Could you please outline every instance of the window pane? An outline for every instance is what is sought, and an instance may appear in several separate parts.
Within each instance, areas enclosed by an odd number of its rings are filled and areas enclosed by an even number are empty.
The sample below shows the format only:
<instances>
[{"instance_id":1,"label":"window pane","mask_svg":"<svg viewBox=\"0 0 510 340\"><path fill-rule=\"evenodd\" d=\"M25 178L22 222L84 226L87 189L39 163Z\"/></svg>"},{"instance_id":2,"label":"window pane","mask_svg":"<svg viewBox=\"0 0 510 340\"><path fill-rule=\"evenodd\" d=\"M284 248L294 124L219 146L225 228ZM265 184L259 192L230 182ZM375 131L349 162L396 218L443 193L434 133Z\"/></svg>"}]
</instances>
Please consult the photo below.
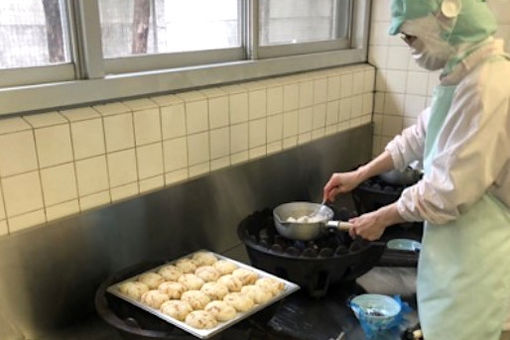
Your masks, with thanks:
<instances>
[{"instance_id":1,"label":"window pane","mask_svg":"<svg viewBox=\"0 0 510 340\"><path fill-rule=\"evenodd\" d=\"M227 48L240 46L240 24L238 16L238 0L101 0L99 4L103 44L103 53L106 58L152 53L168 53Z\"/></svg>"},{"instance_id":2,"label":"window pane","mask_svg":"<svg viewBox=\"0 0 510 340\"><path fill-rule=\"evenodd\" d=\"M349 4L349 0L260 0L260 26L259 39L262 46L334 40L346 37L348 32Z\"/></svg>"},{"instance_id":3,"label":"window pane","mask_svg":"<svg viewBox=\"0 0 510 340\"><path fill-rule=\"evenodd\" d=\"M65 63L70 62L68 27L66 17L65 0L0 0L0 69L26 67Z\"/></svg>"}]
</instances>

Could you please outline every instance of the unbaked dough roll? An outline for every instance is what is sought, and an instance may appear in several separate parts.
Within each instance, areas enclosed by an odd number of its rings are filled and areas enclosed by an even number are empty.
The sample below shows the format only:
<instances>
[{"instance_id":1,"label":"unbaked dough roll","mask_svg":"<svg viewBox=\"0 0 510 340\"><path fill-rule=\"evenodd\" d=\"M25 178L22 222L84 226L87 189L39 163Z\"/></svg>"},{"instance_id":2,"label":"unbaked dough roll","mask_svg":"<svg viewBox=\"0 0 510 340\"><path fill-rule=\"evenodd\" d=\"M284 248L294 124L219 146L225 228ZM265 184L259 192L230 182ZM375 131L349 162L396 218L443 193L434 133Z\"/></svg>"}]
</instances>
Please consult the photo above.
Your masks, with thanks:
<instances>
[{"instance_id":1,"label":"unbaked dough roll","mask_svg":"<svg viewBox=\"0 0 510 340\"><path fill-rule=\"evenodd\" d=\"M165 265L158 270L158 272L165 280L170 281L177 281L179 277L183 274L182 271L175 266L173 265Z\"/></svg>"},{"instance_id":2,"label":"unbaked dough roll","mask_svg":"<svg viewBox=\"0 0 510 340\"><path fill-rule=\"evenodd\" d=\"M145 292L149 291L149 287L145 284L141 282L135 281L129 281L131 282L126 282L120 285L119 288L120 292L125 295L138 301L139 301L141 297Z\"/></svg>"},{"instance_id":3,"label":"unbaked dough roll","mask_svg":"<svg viewBox=\"0 0 510 340\"><path fill-rule=\"evenodd\" d=\"M241 312L245 312L249 310L253 307L254 303L252 299L251 299L247 296L243 295L240 293L229 293L224 297L223 301L232 306L238 311Z\"/></svg>"},{"instance_id":4,"label":"unbaked dough roll","mask_svg":"<svg viewBox=\"0 0 510 340\"><path fill-rule=\"evenodd\" d=\"M203 285L201 289L202 292L209 296L211 300L222 300L224 296L228 294L229 292L228 288L224 285L220 283L216 282L208 282Z\"/></svg>"},{"instance_id":5,"label":"unbaked dough roll","mask_svg":"<svg viewBox=\"0 0 510 340\"><path fill-rule=\"evenodd\" d=\"M168 295L170 299L179 299L184 292L186 291L186 287L182 284L177 282L170 281L166 281L161 284L158 288L158 290Z\"/></svg>"},{"instance_id":6,"label":"unbaked dough roll","mask_svg":"<svg viewBox=\"0 0 510 340\"><path fill-rule=\"evenodd\" d=\"M206 294L201 291L197 290L192 290L186 292L182 294L181 299L183 301L185 301L189 303L191 307L195 310L199 310L204 308L210 301L210 299Z\"/></svg>"},{"instance_id":7,"label":"unbaked dough roll","mask_svg":"<svg viewBox=\"0 0 510 340\"><path fill-rule=\"evenodd\" d=\"M249 286L244 286L241 291L241 293L247 296L252 299L255 303L260 304L262 304L268 302L273 296L273 294L269 291L264 288L261 287L256 285L247 285Z\"/></svg>"},{"instance_id":8,"label":"unbaked dough roll","mask_svg":"<svg viewBox=\"0 0 510 340\"><path fill-rule=\"evenodd\" d=\"M213 264L215 269L219 271L221 274L222 275L230 274L239 267L234 263L230 261L224 260L220 260Z\"/></svg>"},{"instance_id":9,"label":"unbaked dough roll","mask_svg":"<svg viewBox=\"0 0 510 340\"><path fill-rule=\"evenodd\" d=\"M237 313L235 308L223 301L213 301L208 304L207 305L204 310L210 313L219 321L227 321L233 319L236 315Z\"/></svg>"},{"instance_id":10,"label":"unbaked dough roll","mask_svg":"<svg viewBox=\"0 0 510 340\"><path fill-rule=\"evenodd\" d=\"M148 289L156 289L164 280L162 276L156 273L152 272L148 272L138 276L138 281L139 281L145 284L150 288Z\"/></svg>"},{"instance_id":11,"label":"unbaked dough roll","mask_svg":"<svg viewBox=\"0 0 510 340\"><path fill-rule=\"evenodd\" d=\"M266 278L262 278L257 280L255 284L269 291L275 296L285 289L285 287L284 283L273 278L267 277Z\"/></svg>"},{"instance_id":12,"label":"unbaked dough roll","mask_svg":"<svg viewBox=\"0 0 510 340\"><path fill-rule=\"evenodd\" d=\"M247 285L254 284L255 282L258 278L258 274L253 271L243 268L239 268L235 270L234 270L232 274L234 276L240 279L243 284L243 285Z\"/></svg>"},{"instance_id":13,"label":"unbaked dough roll","mask_svg":"<svg viewBox=\"0 0 510 340\"><path fill-rule=\"evenodd\" d=\"M165 302L169 300L169 296L163 293L158 290L150 290L142 295L141 302L153 308L158 309L159 309L161 305Z\"/></svg>"},{"instance_id":14,"label":"unbaked dough roll","mask_svg":"<svg viewBox=\"0 0 510 340\"><path fill-rule=\"evenodd\" d=\"M178 282L185 286L186 290L198 290L203 286L205 282L200 278L194 274L184 274L179 278Z\"/></svg>"},{"instance_id":15,"label":"unbaked dough roll","mask_svg":"<svg viewBox=\"0 0 510 340\"><path fill-rule=\"evenodd\" d=\"M236 277L230 274L223 276L219 278L217 282L224 285L228 288L230 292L239 292L241 289L243 285L241 281Z\"/></svg>"},{"instance_id":16,"label":"unbaked dough roll","mask_svg":"<svg viewBox=\"0 0 510 340\"><path fill-rule=\"evenodd\" d=\"M178 320L183 321L189 313L191 313L193 310L189 303L185 301L179 300L170 300L163 303L160 308L161 312Z\"/></svg>"},{"instance_id":17,"label":"unbaked dough roll","mask_svg":"<svg viewBox=\"0 0 510 340\"><path fill-rule=\"evenodd\" d=\"M198 267L198 263L195 261L191 259L187 258L182 258L175 262L175 266L181 271L184 273L193 273L196 269Z\"/></svg>"},{"instance_id":18,"label":"unbaked dough roll","mask_svg":"<svg viewBox=\"0 0 510 340\"><path fill-rule=\"evenodd\" d=\"M195 274L206 282L216 281L221 275L219 271L217 270L212 266L203 266L196 269Z\"/></svg>"},{"instance_id":19,"label":"unbaked dough roll","mask_svg":"<svg viewBox=\"0 0 510 340\"><path fill-rule=\"evenodd\" d=\"M190 313L186 316L185 322L190 326L199 329L207 329L214 328L217 324L215 317L211 313L201 310L199 311L194 311Z\"/></svg>"},{"instance_id":20,"label":"unbaked dough roll","mask_svg":"<svg viewBox=\"0 0 510 340\"><path fill-rule=\"evenodd\" d=\"M197 262L199 266L210 265L211 265L218 261L217 257L213 254L209 252L197 252L192 255L192 259Z\"/></svg>"}]
</instances>

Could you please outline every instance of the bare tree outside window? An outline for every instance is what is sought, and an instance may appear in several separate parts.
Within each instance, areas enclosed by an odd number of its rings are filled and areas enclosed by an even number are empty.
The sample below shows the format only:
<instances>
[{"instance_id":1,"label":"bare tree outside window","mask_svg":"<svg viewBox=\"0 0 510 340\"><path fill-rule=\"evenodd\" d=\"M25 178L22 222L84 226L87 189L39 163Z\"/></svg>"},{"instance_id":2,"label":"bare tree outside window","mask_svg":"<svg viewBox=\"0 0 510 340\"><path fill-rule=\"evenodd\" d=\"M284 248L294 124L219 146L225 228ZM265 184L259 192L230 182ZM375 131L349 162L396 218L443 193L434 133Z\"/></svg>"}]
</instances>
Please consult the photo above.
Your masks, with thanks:
<instances>
[{"instance_id":1,"label":"bare tree outside window","mask_svg":"<svg viewBox=\"0 0 510 340\"><path fill-rule=\"evenodd\" d=\"M132 30L133 34L132 43L132 54L143 54L147 53L148 38L149 30L149 25L151 10L151 0L134 0L133 21L133 26Z\"/></svg>"},{"instance_id":2,"label":"bare tree outside window","mask_svg":"<svg viewBox=\"0 0 510 340\"><path fill-rule=\"evenodd\" d=\"M61 16L59 0L42 0L44 10L46 25L47 46L48 50L49 58L49 62L52 63L63 62L65 59L64 53L63 36L61 21Z\"/></svg>"}]
</instances>

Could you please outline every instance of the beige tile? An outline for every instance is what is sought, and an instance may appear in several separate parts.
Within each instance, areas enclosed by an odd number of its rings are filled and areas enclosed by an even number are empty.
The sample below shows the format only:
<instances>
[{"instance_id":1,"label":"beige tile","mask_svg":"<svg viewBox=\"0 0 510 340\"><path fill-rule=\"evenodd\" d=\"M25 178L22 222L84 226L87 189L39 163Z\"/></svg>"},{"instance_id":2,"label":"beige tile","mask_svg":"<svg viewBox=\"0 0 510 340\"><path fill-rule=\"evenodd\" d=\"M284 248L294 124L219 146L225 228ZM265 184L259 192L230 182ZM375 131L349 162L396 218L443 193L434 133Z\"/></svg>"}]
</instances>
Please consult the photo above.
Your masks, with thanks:
<instances>
[{"instance_id":1,"label":"beige tile","mask_svg":"<svg viewBox=\"0 0 510 340\"><path fill-rule=\"evenodd\" d=\"M335 124L338 122L339 102L338 100L333 100L335 101L328 102L326 108L326 124L327 126Z\"/></svg>"},{"instance_id":2,"label":"beige tile","mask_svg":"<svg viewBox=\"0 0 510 340\"><path fill-rule=\"evenodd\" d=\"M248 149L248 123L241 123L243 124L232 125L230 128L230 153L237 153Z\"/></svg>"},{"instance_id":3,"label":"beige tile","mask_svg":"<svg viewBox=\"0 0 510 340\"><path fill-rule=\"evenodd\" d=\"M279 140L281 140L283 135L283 114L278 114L273 116L269 116L267 120L267 141L268 143L273 142Z\"/></svg>"},{"instance_id":4,"label":"beige tile","mask_svg":"<svg viewBox=\"0 0 510 340\"><path fill-rule=\"evenodd\" d=\"M279 86L278 87L274 87L270 88L267 89L267 105L268 115L272 115L283 112L283 87Z\"/></svg>"},{"instance_id":5,"label":"beige tile","mask_svg":"<svg viewBox=\"0 0 510 340\"><path fill-rule=\"evenodd\" d=\"M208 100L209 110L209 123L210 129L213 129L226 126L229 124L229 104L227 96L221 96L219 97L212 98Z\"/></svg>"},{"instance_id":6,"label":"beige tile","mask_svg":"<svg viewBox=\"0 0 510 340\"><path fill-rule=\"evenodd\" d=\"M112 202L120 201L121 200L138 195L139 192L138 187L138 183L134 182L134 183L127 184L119 187L113 188L112 187L111 192Z\"/></svg>"},{"instance_id":7,"label":"beige tile","mask_svg":"<svg viewBox=\"0 0 510 340\"><path fill-rule=\"evenodd\" d=\"M340 95L340 76L331 76L327 78L327 100L330 101L339 99Z\"/></svg>"},{"instance_id":8,"label":"beige tile","mask_svg":"<svg viewBox=\"0 0 510 340\"><path fill-rule=\"evenodd\" d=\"M290 136L292 137L285 138L283 141L283 149L289 149L295 147L297 144L297 136Z\"/></svg>"},{"instance_id":9,"label":"beige tile","mask_svg":"<svg viewBox=\"0 0 510 340\"><path fill-rule=\"evenodd\" d=\"M184 104L179 104L177 105L173 105L161 108L162 124L163 139L169 139L179 137L186 135L186 128L185 111Z\"/></svg>"},{"instance_id":10,"label":"beige tile","mask_svg":"<svg viewBox=\"0 0 510 340\"><path fill-rule=\"evenodd\" d=\"M41 176L44 200L46 206L48 206L70 200L77 197L76 179L73 162L66 164L41 170Z\"/></svg>"},{"instance_id":11,"label":"beige tile","mask_svg":"<svg viewBox=\"0 0 510 340\"><path fill-rule=\"evenodd\" d=\"M0 220L0 236L3 236L8 234L8 229L7 222L6 220L2 220L1 222Z\"/></svg>"},{"instance_id":12,"label":"beige tile","mask_svg":"<svg viewBox=\"0 0 510 340\"><path fill-rule=\"evenodd\" d=\"M266 144L266 135L267 131L266 127L267 123L266 117L261 119L255 120L249 122L249 147L250 149L261 146Z\"/></svg>"},{"instance_id":13,"label":"beige tile","mask_svg":"<svg viewBox=\"0 0 510 340\"><path fill-rule=\"evenodd\" d=\"M136 181L137 179L136 157L134 149L125 150L113 153L109 153L107 156L108 162L108 166L110 182L110 186L113 187L122 185Z\"/></svg>"},{"instance_id":14,"label":"beige tile","mask_svg":"<svg viewBox=\"0 0 510 340\"><path fill-rule=\"evenodd\" d=\"M209 161L210 157L209 150L209 132L205 132L201 133L187 136L188 154L188 160L190 166Z\"/></svg>"},{"instance_id":15,"label":"beige tile","mask_svg":"<svg viewBox=\"0 0 510 340\"><path fill-rule=\"evenodd\" d=\"M352 73L347 73L349 74L343 74L341 77L341 97L344 98L349 97L352 95L353 91L353 77Z\"/></svg>"},{"instance_id":16,"label":"beige tile","mask_svg":"<svg viewBox=\"0 0 510 340\"><path fill-rule=\"evenodd\" d=\"M161 175L160 176L156 176L151 178L144 179L139 181L139 185L140 193L145 193L147 192L156 190L160 188L164 187L165 183L164 182L164 177L165 176Z\"/></svg>"},{"instance_id":17,"label":"beige tile","mask_svg":"<svg viewBox=\"0 0 510 340\"><path fill-rule=\"evenodd\" d=\"M229 97L229 112L230 124L235 124L247 121L249 116L248 113L248 94L244 92L245 93L231 94Z\"/></svg>"},{"instance_id":18,"label":"beige tile","mask_svg":"<svg viewBox=\"0 0 510 340\"><path fill-rule=\"evenodd\" d=\"M283 122L283 137L286 138L290 136L296 135L298 132L298 110L288 112L284 113Z\"/></svg>"},{"instance_id":19,"label":"beige tile","mask_svg":"<svg viewBox=\"0 0 510 340\"><path fill-rule=\"evenodd\" d=\"M309 80L308 81L304 81L299 83L299 107L302 108L307 107L313 105L313 81Z\"/></svg>"},{"instance_id":20,"label":"beige tile","mask_svg":"<svg viewBox=\"0 0 510 340\"><path fill-rule=\"evenodd\" d=\"M359 118L363 113L363 96L361 95L357 95L351 98L352 99L351 106L352 104L351 111L351 118ZM402 106L401 110L399 110L398 114L403 114L403 95L401 95L402 101Z\"/></svg>"},{"instance_id":21,"label":"beige tile","mask_svg":"<svg viewBox=\"0 0 510 340\"><path fill-rule=\"evenodd\" d=\"M106 148L107 152L111 152L129 148L132 148L134 145L134 133L132 115L131 113L126 113L104 118L104 126L105 132Z\"/></svg>"},{"instance_id":22,"label":"beige tile","mask_svg":"<svg viewBox=\"0 0 510 340\"><path fill-rule=\"evenodd\" d=\"M182 182L188 179L188 168L183 168L185 169L181 169L169 172L165 174L165 185L170 185L176 183Z\"/></svg>"},{"instance_id":23,"label":"beige tile","mask_svg":"<svg viewBox=\"0 0 510 340\"><path fill-rule=\"evenodd\" d=\"M2 135L0 137L0 176L8 176L36 169L37 167L37 162L34 143L34 139L32 131L26 131L17 133Z\"/></svg>"},{"instance_id":24,"label":"beige tile","mask_svg":"<svg viewBox=\"0 0 510 340\"><path fill-rule=\"evenodd\" d=\"M122 102L133 111L153 108L157 108L157 104L149 99L145 98L140 98L142 99L138 99L126 101Z\"/></svg>"},{"instance_id":25,"label":"beige tile","mask_svg":"<svg viewBox=\"0 0 510 340\"><path fill-rule=\"evenodd\" d=\"M10 133L22 131L27 130L31 128L29 124L19 117L15 117L11 118L6 118L0 119L0 134Z\"/></svg>"},{"instance_id":26,"label":"beige tile","mask_svg":"<svg viewBox=\"0 0 510 340\"><path fill-rule=\"evenodd\" d=\"M325 128L319 128L321 129L313 130L312 133L311 139L314 140L321 138L325 136Z\"/></svg>"},{"instance_id":27,"label":"beige tile","mask_svg":"<svg viewBox=\"0 0 510 340\"><path fill-rule=\"evenodd\" d=\"M189 178L192 178L204 175L205 174L209 173L210 169L210 165L209 162L205 162L203 163L197 164L189 167Z\"/></svg>"},{"instance_id":28,"label":"beige tile","mask_svg":"<svg viewBox=\"0 0 510 340\"><path fill-rule=\"evenodd\" d=\"M72 148L71 144L70 129L68 124L58 125L49 127L34 129L37 152L38 154L40 167L45 167L68 162L73 160Z\"/></svg>"},{"instance_id":29,"label":"beige tile","mask_svg":"<svg viewBox=\"0 0 510 340\"><path fill-rule=\"evenodd\" d=\"M211 161L210 168L211 166L211 171L215 171L220 169L225 168L230 166L230 157L228 156L220 158Z\"/></svg>"},{"instance_id":30,"label":"beige tile","mask_svg":"<svg viewBox=\"0 0 510 340\"><path fill-rule=\"evenodd\" d=\"M363 93L364 87L364 72L355 72L353 75L353 95L358 95L362 93Z\"/></svg>"},{"instance_id":31,"label":"beige tile","mask_svg":"<svg viewBox=\"0 0 510 340\"><path fill-rule=\"evenodd\" d=\"M351 98L340 99L340 106L339 111L340 109L339 115L339 119L341 122L349 120L351 115L352 109L352 102Z\"/></svg>"},{"instance_id":32,"label":"beige tile","mask_svg":"<svg viewBox=\"0 0 510 340\"><path fill-rule=\"evenodd\" d=\"M278 142L274 142L267 145L267 155L274 154L280 152L282 149L282 141L276 141Z\"/></svg>"},{"instance_id":33,"label":"beige tile","mask_svg":"<svg viewBox=\"0 0 510 340\"><path fill-rule=\"evenodd\" d=\"M90 107L81 107L83 108L69 109L71 110L60 111L60 113L66 117L70 122L75 122L85 120L87 120L100 117L100 114L96 111Z\"/></svg>"},{"instance_id":34,"label":"beige tile","mask_svg":"<svg viewBox=\"0 0 510 340\"><path fill-rule=\"evenodd\" d=\"M101 119L93 119L84 121L71 123L72 137L75 159L81 159L105 153L104 136L103 125Z\"/></svg>"},{"instance_id":35,"label":"beige tile","mask_svg":"<svg viewBox=\"0 0 510 340\"><path fill-rule=\"evenodd\" d=\"M202 93L199 91L185 91L187 92L182 92L177 94L177 96L186 102L190 102L202 100L206 99L206 96Z\"/></svg>"},{"instance_id":36,"label":"beige tile","mask_svg":"<svg viewBox=\"0 0 510 340\"><path fill-rule=\"evenodd\" d=\"M111 201L109 191L103 191L94 194L82 197L79 198L80 207L81 211L85 211L96 207L105 205L110 203Z\"/></svg>"},{"instance_id":37,"label":"beige tile","mask_svg":"<svg viewBox=\"0 0 510 340\"><path fill-rule=\"evenodd\" d=\"M328 95L327 88L327 78L322 78L314 80L314 104L316 104L323 103L327 101L327 93Z\"/></svg>"},{"instance_id":38,"label":"beige tile","mask_svg":"<svg viewBox=\"0 0 510 340\"><path fill-rule=\"evenodd\" d=\"M212 88L207 88L199 91L208 98L214 98L224 96L226 96L226 92L220 88L218 87L210 87Z\"/></svg>"},{"instance_id":39,"label":"beige tile","mask_svg":"<svg viewBox=\"0 0 510 340\"><path fill-rule=\"evenodd\" d=\"M3 179L2 182L5 203L8 216L14 216L18 215L39 209L43 207L43 203L41 191L41 185L38 171L34 171L32 172Z\"/></svg>"},{"instance_id":40,"label":"beige tile","mask_svg":"<svg viewBox=\"0 0 510 340\"><path fill-rule=\"evenodd\" d=\"M287 112L287 111L294 110L298 108L298 98L299 88L298 84L290 84L284 86L283 97L284 111Z\"/></svg>"},{"instance_id":41,"label":"beige tile","mask_svg":"<svg viewBox=\"0 0 510 340\"><path fill-rule=\"evenodd\" d=\"M187 133L191 134L208 130L208 115L207 100L200 100L198 101L188 102L187 101L185 105L186 109L186 121Z\"/></svg>"},{"instance_id":42,"label":"beige tile","mask_svg":"<svg viewBox=\"0 0 510 340\"><path fill-rule=\"evenodd\" d=\"M301 145L306 143L312 140L312 132L307 132L298 135L298 142L297 140L298 145Z\"/></svg>"},{"instance_id":43,"label":"beige tile","mask_svg":"<svg viewBox=\"0 0 510 340\"><path fill-rule=\"evenodd\" d=\"M317 104L319 105L314 105L313 110L313 119L312 128L315 129L325 127L326 115L326 104Z\"/></svg>"},{"instance_id":44,"label":"beige tile","mask_svg":"<svg viewBox=\"0 0 510 340\"><path fill-rule=\"evenodd\" d=\"M47 220L50 221L60 218L78 213L80 211L79 206L78 199L77 199L62 203L46 208L46 212Z\"/></svg>"},{"instance_id":45,"label":"beige tile","mask_svg":"<svg viewBox=\"0 0 510 340\"><path fill-rule=\"evenodd\" d=\"M211 159L215 159L223 157L228 156L230 149L230 129L227 127L213 130L210 131L210 141L211 155Z\"/></svg>"},{"instance_id":46,"label":"beige tile","mask_svg":"<svg viewBox=\"0 0 510 340\"><path fill-rule=\"evenodd\" d=\"M335 123L337 124L327 126L326 129L325 134L329 136L330 135L332 135L336 133L338 128L338 123Z\"/></svg>"},{"instance_id":47,"label":"beige tile","mask_svg":"<svg viewBox=\"0 0 510 340\"><path fill-rule=\"evenodd\" d=\"M0 220L2 220L6 218L5 210L4 207L4 203L2 191L0 189Z\"/></svg>"},{"instance_id":48,"label":"beige tile","mask_svg":"<svg viewBox=\"0 0 510 340\"><path fill-rule=\"evenodd\" d=\"M363 115L365 115L373 113L374 95L373 93L366 93L362 95L363 99L362 100L362 111ZM403 111L402 111L403 113L405 112Z\"/></svg>"},{"instance_id":49,"label":"beige tile","mask_svg":"<svg viewBox=\"0 0 510 340\"><path fill-rule=\"evenodd\" d=\"M249 151L249 159L253 159L260 158L266 156L266 147L265 145L254 148L251 148Z\"/></svg>"},{"instance_id":50,"label":"beige tile","mask_svg":"<svg viewBox=\"0 0 510 340\"><path fill-rule=\"evenodd\" d=\"M168 172L187 167L188 163L188 151L187 142L185 137L180 138L164 141L163 144L164 156L164 160L165 170Z\"/></svg>"},{"instance_id":51,"label":"beige tile","mask_svg":"<svg viewBox=\"0 0 510 340\"><path fill-rule=\"evenodd\" d=\"M233 84L235 85L223 86L219 88L230 94L232 94L246 92L246 89L243 87L239 85Z\"/></svg>"},{"instance_id":52,"label":"beige tile","mask_svg":"<svg viewBox=\"0 0 510 340\"><path fill-rule=\"evenodd\" d=\"M298 133L300 134L311 131L312 127L313 117L313 107L310 106L302 109L298 110Z\"/></svg>"},{"instance_id":53,"label":"beige tile","mask_svg":"<svg viewBox=\"0 0 510 340\"><path fill-rule=\"evenodd\" d=\"M247 150L241 152L235 153L230 156L230 161L231 165L234 165L242 163L248 161L249 157L249 154Z\"/></svg>"},{"instance_id":54,"label":"beige tile","mask_svg":"<svg viewBox=\"0 0 510 340\"><path fill-rule=\"evenodd\" d=\"M48 112L46 113L41 113L24 116L23 115L23 119L29 123L33 128L38 128L68 123L68 121L61 115L57 112Z\"/></svg>"},{"instance_id":55,"label":"beige tile","mask_svg":"<svg viewBox=\"0 0 510 340\"><path fill-rule=\"evenodd\" d=\"M158 175L163 174L163 163L162 142L158 143L137 147L136 151L137 155L138 173L139 179L143 179L151 177Z\"/></svg>"},{"instance_id":56,"label":"beige tile","mask_svg":"<svg viewBox=\"0 0 510 340\"><path fill-rule=\"evenodd\" d=\"M149 110L137 111L133 113L135 129L135 135L136 145L142 145L151 143L156 142L161 140L161 125L160 120L159 109L151 109Z\"/></svg>"},{"instance_id":57,"label":"beige tile","mask_svg":"<svg viewBox=\"0 0 510 340\"><path fill-rule=\"evenodd\" d=\"M175 95L164 95L160 96L152 97L150 99L156 103L160 106L165 106L181 104L184 102L182 99Z\"/></svg>"},{"instance_id":58,"label":"beige tile","mask_svg":"<svg viewBox=\"0 0 510 340\"><path fill-rule=\"evenodd\" d=\"M14 217L8 219L10 233L16 232L21 230L41 224L45 222L46 218L43 209L28 213Z\"/></svg>"},{"instance_id":59,"label":"beige tile","mask_svg":"<svg viewBox=\"0 0 510 340\"><path fill-rule=\"evenodd\" d=\"M93 108L104 116L130 112L130 108L122 103L120 102L115 102L113 103L105 104L93 106Z\"/></svg>"},{"instance_id":60,"label":"beige tile","mask_svg":"<svg viewBox=\"0 0 510 340\"><path fill-rule=\"evenodd\" d=\"M249 94L249 120L265 117L267 113L266 110L267 97L266 96L266 92L265 88L260 90L250 91Z\"/></svg>"},{"instance_id":61,"label":"beige tile","mask_svg":"<svg viewBox=\"0 0 510 340\"><path fill-rule=\"evenodd\" d=\"M79 195L84 196L107 189L108 187L108 176L107 172L106 159L104 155L76 162L76 168L77 174Z\"/></svg>"}]
</instances>

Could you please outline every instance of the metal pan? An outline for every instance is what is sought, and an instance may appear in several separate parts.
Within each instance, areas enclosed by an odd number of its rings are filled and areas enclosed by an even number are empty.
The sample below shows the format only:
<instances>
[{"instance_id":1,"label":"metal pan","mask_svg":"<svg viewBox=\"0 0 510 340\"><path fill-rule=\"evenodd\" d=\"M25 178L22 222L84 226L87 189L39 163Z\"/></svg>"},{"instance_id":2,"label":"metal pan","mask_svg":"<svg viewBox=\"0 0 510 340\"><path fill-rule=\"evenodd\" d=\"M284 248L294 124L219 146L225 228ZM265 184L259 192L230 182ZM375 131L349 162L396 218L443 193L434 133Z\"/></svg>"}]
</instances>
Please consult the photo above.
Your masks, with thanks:
<instances>
[{"instance_id":1,"label":"metal pan","mask_svg":"<svg viewBox=\"0 0 510 340\"><path fill-rule=\"evenodd\" d=\"M344 231L348 231L352 227L352 223L331 220L334 215L333 211L329 208L324 206L320 209L320 213L314 217L312 221L306 222L292 222L286 221L291 217L295 219L304 216L308 216L317 211L321 204L306 202L291 202L277 206L273 211L274 223L278 233L287 238L295 240L308 241L316 239L325 233L329 229L335 229Z\"/></svg>"}]
</instances>

